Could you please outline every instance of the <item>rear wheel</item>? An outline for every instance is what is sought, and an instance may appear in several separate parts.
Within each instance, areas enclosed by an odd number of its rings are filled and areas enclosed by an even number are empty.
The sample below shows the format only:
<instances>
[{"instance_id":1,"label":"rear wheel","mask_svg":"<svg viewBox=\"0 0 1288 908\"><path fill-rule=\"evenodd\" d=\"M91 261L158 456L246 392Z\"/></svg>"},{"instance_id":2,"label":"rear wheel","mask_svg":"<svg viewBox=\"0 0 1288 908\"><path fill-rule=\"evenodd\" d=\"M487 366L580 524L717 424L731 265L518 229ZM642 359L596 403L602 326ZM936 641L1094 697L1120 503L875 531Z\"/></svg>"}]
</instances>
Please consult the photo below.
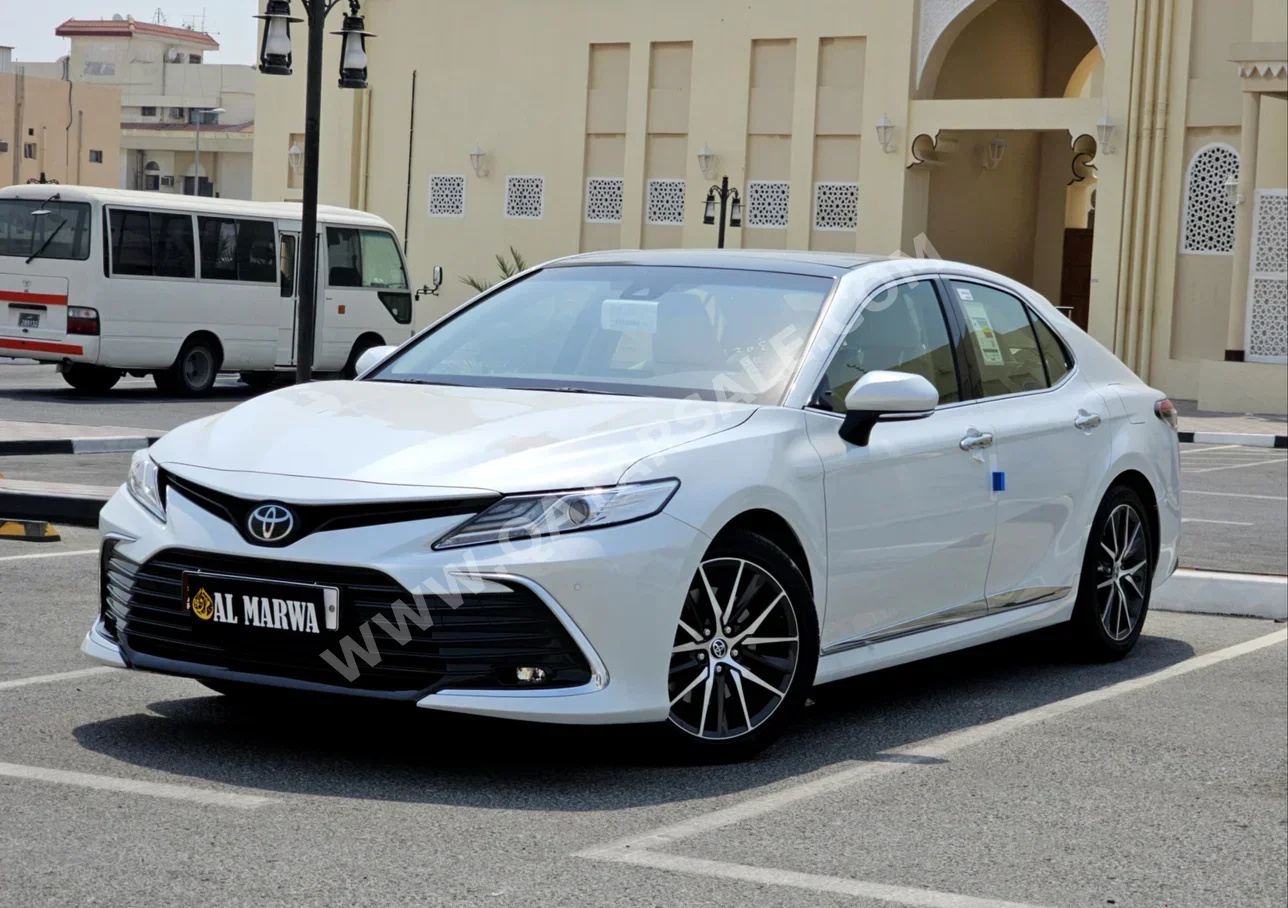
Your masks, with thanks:
<instances>
[{"instance_id":1,"label":"rear wheel","mask_svg":"<svg viewBox=\"0 0 1288 908\"><path fill-rule=\"evenodd\" d=\"M777 545L754 533L739 531L718 538L704 557L687 593L673 642L668 682L671 711L666 727L672 743L684 759L702 762L729 762L749 758L777 739L802 707L813 683L819 650L817 619L810 590L800 569Z\"/></svg>"},{"instance_id":2,"label":"rear wheel","mask_svg":"<svg viewBox=\"0 0 1288 908\"><path fill-rule=\"evenodd\" d=\"M1148 611L1154 567L1152 530L1144 504L1136 493L1129 488L1118 486L1109 490L1092 524L1071 626L1073 641L1080 654L1093 661L1114 661L1129 653L1139 637Z\"/></svg>"},{"instance_id":3,"label":"rear wheel","mask_svg":"<svg viewBox=\"0 0 1288 908\"><path fill-rule=\"evenodd\" d=\"M114 387L123 376L121 371L83 363L70 363L62 373L64 379L69 385L77 390L89 393L103 393Z\"/></svg>"},{"instance_id":4,"label":"rear wheel","mask_svg":"<svg viewBox=\"0 0 1288 908\"><path fill-rule=\"evenodd\" d=\"M174 364L167 371L155 373L154 379L159 390L164 393L192 397L204 395L213 387L218 374L220 362L217 350L212 342L198 337L187 342L181 350Z\"/></svg>"}]
</instances>

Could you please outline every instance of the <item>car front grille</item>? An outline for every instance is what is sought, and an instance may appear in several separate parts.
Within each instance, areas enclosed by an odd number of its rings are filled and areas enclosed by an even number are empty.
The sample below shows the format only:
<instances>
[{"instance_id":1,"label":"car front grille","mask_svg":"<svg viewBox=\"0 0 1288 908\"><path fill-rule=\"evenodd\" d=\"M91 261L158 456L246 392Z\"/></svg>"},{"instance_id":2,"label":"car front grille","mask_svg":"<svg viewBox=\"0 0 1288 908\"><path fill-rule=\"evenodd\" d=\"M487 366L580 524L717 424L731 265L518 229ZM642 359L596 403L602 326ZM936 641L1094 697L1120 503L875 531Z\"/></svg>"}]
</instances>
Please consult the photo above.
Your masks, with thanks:
<instances>
[{"instance_id":1,"label":"car front grille","mask_svg":"<svg viewBox=\"0 0 1288 908\"><path fill-rule=\"evenodd\" d=\"M584 655L552 612L531 590L515 584L506 592L460 593L456 608L440 597L423 597L433 623L423 629L409 619L403 624L411 638L403 645L371 620L382 614L396 630L399 626L392 606L401 601L416 612L414 597L388 576L370 569L247 558L174 549L162 551L141 566L117 552L115 543L109 539L102 552L102 616L106 633L118 641L131 660L136 654L225 670L310 682L361 691L420 696L442 688L517 689L516 669L522 666L540 667L546 673L541 688L581 686L592 676ZM193 634L193 620L183 601L182 574L197 571L257 579L334 586L340 591L340 618L338 631L285 639L273 633L259 639L250 631L232 643L216 642ZM351 660L360 672L351 682L320 657L325 649L345 662L339 641L347 636L364 649L364 623L377 645L381 660L372 667L359 657Z\"/></svg>"}]
</instances>

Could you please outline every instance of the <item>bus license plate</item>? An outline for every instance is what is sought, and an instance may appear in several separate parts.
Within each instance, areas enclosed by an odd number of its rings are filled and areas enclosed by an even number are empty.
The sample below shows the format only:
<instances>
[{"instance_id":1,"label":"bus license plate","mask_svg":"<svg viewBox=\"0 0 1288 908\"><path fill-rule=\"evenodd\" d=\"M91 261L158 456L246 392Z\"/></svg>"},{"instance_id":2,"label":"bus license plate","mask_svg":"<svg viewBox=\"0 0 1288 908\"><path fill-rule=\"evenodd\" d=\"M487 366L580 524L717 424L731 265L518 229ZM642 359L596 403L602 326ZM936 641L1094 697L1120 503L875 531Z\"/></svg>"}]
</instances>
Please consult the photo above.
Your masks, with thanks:
<instances>
[{"instance_id":1,"label":"bus license plate","mask_svg":"<svg viewBox=\"0 0 1288 908\"><path fill-rule=\"evenodd\" d=\"M38 313L19 313L18 320L18 326L22 328L39 328L40 317Z\"/></svg>"}]
</instances>

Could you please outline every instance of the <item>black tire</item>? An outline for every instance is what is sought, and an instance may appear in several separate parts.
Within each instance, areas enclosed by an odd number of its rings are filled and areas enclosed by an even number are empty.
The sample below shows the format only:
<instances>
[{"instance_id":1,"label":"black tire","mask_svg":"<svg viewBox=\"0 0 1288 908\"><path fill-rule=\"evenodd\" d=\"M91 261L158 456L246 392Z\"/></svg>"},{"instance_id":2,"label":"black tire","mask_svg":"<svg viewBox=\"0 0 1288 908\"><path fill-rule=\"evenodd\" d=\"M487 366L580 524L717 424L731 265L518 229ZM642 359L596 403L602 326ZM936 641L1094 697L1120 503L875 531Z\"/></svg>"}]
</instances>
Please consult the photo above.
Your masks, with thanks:
<instances>
[{"instance_id":1,"label":"black tire","mask_svg":"<svg viewBox=\"0 0 1288 908\"><path fill-rule=\"evenodd\" d=\"M364 336L357 340L351 352L351 356L342 371L341 376L344 380L354 380L357 375L357 363L364 353L371 349L383 345L383 340L369 336Z\"/></svg>"},{"instance_id":2,"label":"black tire","mask_svg":"<svg viewBox=\"0 0 1288 908\"><path fill-rule=\"evenodd\" d=\"M1069 626L1070 640L1076 655L1089 661L1106 662L1121 659L1133 649L1139 637L1148 612L1155 565L1155 552L1152 526L1147 508L1135 492L1124 486L1115 486L1108 491L1092 522L1073 615Z\"/></svg>"},{"instance_id":3,"label":"black tire","mask_svg":"<svg viewBox=\"0 0 1288 908\"><path fill-rule=\"evenodd\" d=\"M120 371L83 363L70 363L62 373L65 381L74 389L88 393L105 393L114 387L124 374Z\"/></svg>"},{"instance_id":4,"label":"black tire","mask_svg":"<svg viewBox=\"0 0 1288 908\"><path fill-rule=\"evenodd\" d=\"M668 697L674 701L671 715L660 728L668 755L688 763L726 763L747 760L777 740L800 712L813 685L819 654L819 631L812 593L800 567L776 544L753 532L736 531L720 535L707 551L690 587L677 629L668 682ZM704 592L708 583L716 602L726 602L721 617L728 622L721 628ZM777 642L743 643L752 639Z\"/></svg>"},{"instance_id":5,"label":"black tire","mask_svg":"<svg viewBox=\"0 0 1288 908\"><path fill-rule=\"evenodd\" d=\"M283 377L275 372L241 372L239 378L253 392L260 393L276 387Z\"/></svg>"},{"instance_id":6,"label":"black tire","mask_svg":"<svg viewBox=\"0 0 1288 908\"><path fill-rule=\"evenodd\" d=\"M158 389L164 393L187 397L203 396L211 390L217 377L221 363L217 348L212 342L198 337L185 343L174 363L167 371L154 373L154 379Z\"/></svg>"}]
</instances>

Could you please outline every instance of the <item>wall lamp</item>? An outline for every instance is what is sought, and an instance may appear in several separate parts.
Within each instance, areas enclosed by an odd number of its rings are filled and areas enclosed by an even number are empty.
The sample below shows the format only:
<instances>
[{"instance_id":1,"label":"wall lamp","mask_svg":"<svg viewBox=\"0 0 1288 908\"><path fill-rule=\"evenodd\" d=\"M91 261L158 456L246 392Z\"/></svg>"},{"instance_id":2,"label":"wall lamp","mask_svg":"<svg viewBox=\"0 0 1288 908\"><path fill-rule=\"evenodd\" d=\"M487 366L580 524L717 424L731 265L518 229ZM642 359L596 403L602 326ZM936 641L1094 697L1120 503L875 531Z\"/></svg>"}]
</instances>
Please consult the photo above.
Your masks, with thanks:
<instances>
[{"instance_id":1,"label":"wall lamp","mask_svg":"<svg viewBox=\"0 0 1288 908\"><path fill-rule=\"evenodd\" d=\"M876 124L876 132L878 140L884 153L889 154L895 153L898 149L894 142L894 133L895 127L886 114L884 114Z\"/></svg>"},{"instance_id":2,"label":"wall lamp","mask_svg":"<svg viewBox=\"0 0 1288 908\"><path fill-rule=\"evenodd\" d=\"M1108 155L1114 154L1117 150L1113 143L1117 130L1117 125L1106 112L1098 122L1096 126L1098 148L1098 152Z\"/></svg>"},{"instance_id":3,"label":"wall lamp","mask_svg":"<svg viewBox=\"0 0 1288 908\"><path fill-rule=\"evenodd\" d=\"M697 158L699 167L704 179L713 179L715 155L706 143L697 154Z\"/></svg>"},{"instance_id":4,"label":"wall lamp","mask_svg":"<svg viewBox=\"0 0 1288 908\"><path fill-rule=\"evenodd\" d=\"M477 177L482 178L487 177L489 173L487 166L487 153L477 142L469 154L471 166Z\"/></svg>"}]
</instances>

